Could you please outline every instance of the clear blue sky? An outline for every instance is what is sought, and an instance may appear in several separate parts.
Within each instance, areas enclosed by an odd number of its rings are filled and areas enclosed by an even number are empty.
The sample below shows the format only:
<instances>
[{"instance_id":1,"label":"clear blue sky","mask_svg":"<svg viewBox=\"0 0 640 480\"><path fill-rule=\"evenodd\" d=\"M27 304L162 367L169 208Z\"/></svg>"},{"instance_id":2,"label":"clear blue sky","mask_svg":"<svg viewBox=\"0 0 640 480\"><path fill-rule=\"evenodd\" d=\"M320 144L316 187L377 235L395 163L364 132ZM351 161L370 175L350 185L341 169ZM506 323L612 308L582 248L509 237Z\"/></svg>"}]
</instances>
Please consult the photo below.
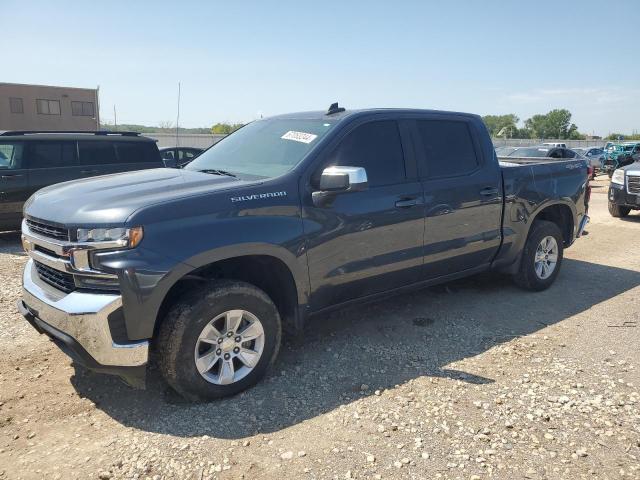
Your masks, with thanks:
<instances>
[{"instance_id":1,"label":"clear blue sky","mask_svg":"<svg viewBox=\"0 0 640 480\"><path fill-rule=\"evenodd\" d=\"M113 120L113 104L117 106L119 123L155 124L176 119L177 81L182 83L181 126L209 126L218 121L245 121L282 112L325 108L335 100L349 108L394 106L461 110L482 114L516 113L521 119L556 108L569 108L581 132L640 131L640 0L588 1L425 1L236 1L214 2L166 1L54 2L0 0L3 69L0 81L100 88L102 120Z\"/></svg>"}]
</instances>

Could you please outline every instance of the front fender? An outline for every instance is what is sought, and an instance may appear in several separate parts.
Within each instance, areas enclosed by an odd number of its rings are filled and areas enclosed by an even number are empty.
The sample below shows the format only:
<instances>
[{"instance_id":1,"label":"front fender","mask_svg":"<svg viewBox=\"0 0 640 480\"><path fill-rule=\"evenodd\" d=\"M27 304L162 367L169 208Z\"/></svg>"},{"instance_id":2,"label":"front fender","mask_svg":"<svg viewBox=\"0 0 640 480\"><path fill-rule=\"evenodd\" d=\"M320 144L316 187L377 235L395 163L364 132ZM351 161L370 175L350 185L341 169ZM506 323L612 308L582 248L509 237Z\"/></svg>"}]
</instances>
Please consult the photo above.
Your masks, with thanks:
<instances>
[{"instance_id":1,"label":"front fender","mask_svg":"<svg viewBox=\"0 0 640 480\"><path fill-rule=\"evenodd\" d=\"M251 242L224 246L198 254L186 260L185 263L192 267L192 271L205 266L224 260L246 256L252 256L257 255L273 257L281 261L286 265L295 281L298 297L298 304L302 305L307 303L309 292L309 280L308 273L306 269L306 256L304 256L304 247L302 243L299 248L295 253L284 247L277 245L259 242Z\"/></svg>"}]
</instances>

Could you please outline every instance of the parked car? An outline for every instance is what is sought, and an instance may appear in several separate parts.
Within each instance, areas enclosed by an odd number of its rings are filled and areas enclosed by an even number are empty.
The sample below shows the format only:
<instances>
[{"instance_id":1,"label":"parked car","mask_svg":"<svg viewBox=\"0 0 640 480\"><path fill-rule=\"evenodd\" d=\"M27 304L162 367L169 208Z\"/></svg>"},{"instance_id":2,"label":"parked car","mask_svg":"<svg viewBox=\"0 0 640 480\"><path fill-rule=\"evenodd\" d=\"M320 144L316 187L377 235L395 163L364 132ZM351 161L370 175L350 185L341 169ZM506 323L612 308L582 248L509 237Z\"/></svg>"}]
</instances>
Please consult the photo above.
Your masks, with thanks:
<instances>
[{"instance_id":1,"label":"parked car","mask_svg":"<svg viewBox=\"0 0 640 480\"><path fill-rule=\"evenodd\" d=\"M618 218L625 217L629 214L631 210L640 210L640 161L636 161L632 163L617 169L612 173L608 196L608 209L611 215Z\"/></svg>"},{"instance_id":2,"label":"parked car","mask_svg":"<svg viewBox=\"0 0 640 480\"><path fill-rule=\"evenodd\" d=\"M560 271L564 251L582 232L589 219L587 212L590 191L585 160L542 162L515 159L502 167L497 160L489 134L479 115L421 110L382 109L347 111L335 104L327 111L284 115L256 121L224 138L182 169L156 169L61 184L38 191L25 205L24 244L29 256L23 275L23 295L17 306L30 323L92 369L121 375L139 385L153 348L161 372L173 388L189 399L217 398L240 392L258 381L277 356L283 327L299 331L309 318L332 309L489 270L510 273L519 287L536 291L550 287Z\"/></svg>"},{"instance_id":3,"label":"parked car","mask_svg":"<svg viewBox=\"0 0 640 480\"><path fill-rule=\"evenodd\" d=\"M177 167L182 167L197 157L201 153L205 150L203 149L192 147L164 147L159 149L161 156L163 160L175 161Z\"/></svg>"},{"instance_id":4,"label":"parked car","mask_svg":"<svg viewBox=\"0 0 640 480\"><path fill-rule=\"evenodd\" d=\"M543 143L542 145L550 147L556 147L567 148L566 143L556 143L550 142L552 143Z\"/></svg>"},{"instance_id":5,"label":"parked car","mask_svg":"<svg viewBox=\"0 0 640 480\"><path fill-rule=\"evenodd\" d=\"M601 171L604 169L603 165L606 158L606 153L604 149L599 147L588 147L586 148L573 148L572 150L576 152L579 155L587 159L587 160L593 169L594 178L598 171Z\"/></svg>"},{"instance_id":6,"label":"parked car","mask_svg":"<svg viewBox=\"0 0 640 480\"><path fill-rule=\"evenodd\" d=\"M606 158L603 163L604 169L611 179L613 172L619 168L629 165L640 159L640 142L636 143L627 143L614 145L609 148Z\"/></svg>"},{"instance_id":7,"label":"parked car","mask_svg":"<svg viewBox=\"0 0 640 480\"><path fill-rule=\"evenodd\" d=\"M20 228L24 203L35 191L50 185L71 180L119 172L161 167L163 163L154 140L131 132L57 132L10 131L0 134L0 229L4 230Z\"/></svg>"},{"instance_id":8,"label":"parked car","mask_svg":"<svg viewBox=\"0 0 640 480\"><path fill-rule=\"evenodd\" d=\"M576 151L562 147L554 147L543 145L538 146L524 147L519 147L506 156L509 157L515 157L550 158L563 159L576 158Z\"/></svg>"}]
</instances>

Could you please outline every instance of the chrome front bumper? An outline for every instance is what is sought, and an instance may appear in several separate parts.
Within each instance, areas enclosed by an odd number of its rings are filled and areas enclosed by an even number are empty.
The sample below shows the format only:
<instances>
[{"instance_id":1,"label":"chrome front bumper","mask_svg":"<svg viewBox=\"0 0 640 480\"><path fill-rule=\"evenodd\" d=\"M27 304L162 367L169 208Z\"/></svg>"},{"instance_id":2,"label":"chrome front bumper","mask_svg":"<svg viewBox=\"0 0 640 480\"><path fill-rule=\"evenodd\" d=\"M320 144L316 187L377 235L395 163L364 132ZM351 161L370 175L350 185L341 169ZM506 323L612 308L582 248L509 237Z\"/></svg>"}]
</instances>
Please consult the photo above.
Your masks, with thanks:
<instances>
[{"instance_id":1,"label":"chrome front bumper","mask_svg":"<svg viewBox=\"0 0 640 480\"><path fill-rule=\"evenodd\" d=\"M28 312L23 312L24 316L30 315L74 340L101 366L110 367L136 367L145 365L148 360L149 341L140 341L123 344L114 343L108 321L108 316L122 306L121 295L105 293L88 293L84 291L76 291L66 294L53 288L39 279L35 268L33 259L29 259L23 274L23 298L21 302Z\"/></svg>"}]
</instances>

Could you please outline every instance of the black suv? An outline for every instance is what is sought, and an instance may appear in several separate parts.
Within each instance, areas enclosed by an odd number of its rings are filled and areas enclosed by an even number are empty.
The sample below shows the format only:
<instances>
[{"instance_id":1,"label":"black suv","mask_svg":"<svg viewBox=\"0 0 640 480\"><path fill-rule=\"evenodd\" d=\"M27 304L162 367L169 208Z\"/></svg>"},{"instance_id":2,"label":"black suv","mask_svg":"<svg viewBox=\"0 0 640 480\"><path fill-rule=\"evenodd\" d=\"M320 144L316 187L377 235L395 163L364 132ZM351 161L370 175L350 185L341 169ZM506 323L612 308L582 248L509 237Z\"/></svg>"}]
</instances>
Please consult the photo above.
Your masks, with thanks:
<instances>
[{"instance_id":1,"label":"black suv","mask_svg":"<svg viewBox=\"0 0 640 480\"><path fill-rule=\"evenodd\" d=\"M112 173L162 167L164 164L154 140L140 135L134 132L57 132L9 131L0 134L0 230L19 228L22 217L23 204L34 192L46 186L66 181Z\"/></svg>"}]
</instances>

